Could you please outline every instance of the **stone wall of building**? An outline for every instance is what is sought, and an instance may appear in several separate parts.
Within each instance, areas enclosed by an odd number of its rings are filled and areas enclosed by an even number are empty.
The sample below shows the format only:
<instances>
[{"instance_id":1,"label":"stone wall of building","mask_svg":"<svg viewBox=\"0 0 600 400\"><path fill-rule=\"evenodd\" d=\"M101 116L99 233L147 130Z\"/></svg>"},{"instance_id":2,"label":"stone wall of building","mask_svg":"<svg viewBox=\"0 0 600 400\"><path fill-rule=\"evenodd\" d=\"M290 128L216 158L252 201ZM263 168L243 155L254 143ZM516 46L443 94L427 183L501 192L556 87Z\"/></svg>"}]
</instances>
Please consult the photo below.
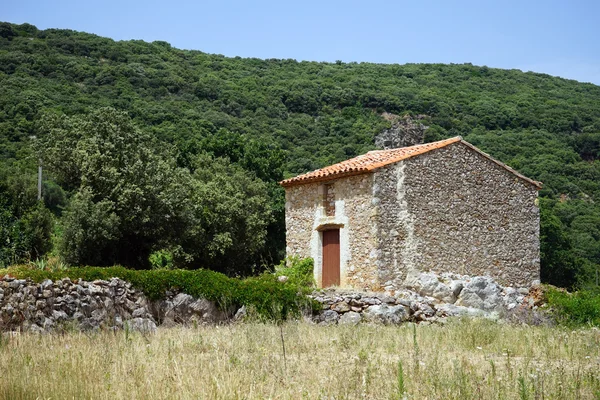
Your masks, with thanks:
<instances>
[{"instance_id":1,"label":"stone wall of building","mask_svg":"<svg viewBox=\"0 0 600 400\"><path fill-rule=\"evenodd\" d=\"M378 224L379 247L377 261L382 288L389 290L402 287L408 271L450 272L473 276L484 275L493 277L502 285L527 286L539 278L539 213L536 188L462 143L457 143L386 167L375 173L374 193L380 204Z\"/></svg>"},{"instance_id":2,"label":"stone wall of building","mask_svg":"<svg viewBox=\"0 0 600 400\"><path fill-rule=\"evenodd\" d=\"M340 179L325 183L333 185L330 192L335 194L335 214L328 216L326 210L327 199L324 195L324 184L318 183L299 185L286 188L286 243L288 256L311 257L315 260L315 281L320 285L322 264L322 229L340 228L340 270L341 286L348 286L371 289L378 286L377 272L374 256L376 249L376 203L372 201L372 174L365 174Z\"/></svg>"}]
</instances>

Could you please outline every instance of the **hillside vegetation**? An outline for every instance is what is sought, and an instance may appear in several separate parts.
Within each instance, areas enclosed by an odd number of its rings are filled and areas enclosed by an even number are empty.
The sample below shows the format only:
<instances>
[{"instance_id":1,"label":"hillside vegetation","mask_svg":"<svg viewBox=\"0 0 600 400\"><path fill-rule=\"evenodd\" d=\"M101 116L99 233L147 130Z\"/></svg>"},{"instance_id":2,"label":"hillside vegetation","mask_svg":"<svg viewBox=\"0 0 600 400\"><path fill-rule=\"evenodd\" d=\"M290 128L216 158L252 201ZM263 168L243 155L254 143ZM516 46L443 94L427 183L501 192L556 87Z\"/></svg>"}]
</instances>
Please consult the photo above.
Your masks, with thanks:
<instances>
[{"instance_id":1,"label":"hillside vegetation","mask_svg":"<svg viewBox=\"0 0 600 400\"><path fill-rule=\"evenodd\" d=\"M545 75L469 65L417 64L328 63L234 58L176 49L164 42L116 41L85 33L0 23L0 243L0 263L57 253L74 264L108 264L118 262L135 267L149 267L148 256L189 268L212 268L232 274L252 272L284 256L283 195L277 180L346 159L374 149L374 136L391 125L381 113L422 115L427 142L458 135L528 176L542 182L542 280L564 286L594 284L600 260L600 87ZM47 167L44 186L44 207L36 204L35 176L39 156ZM237 177L228 188L228 175ZM123 165L131 166L129 172L120 172ZM225 202L221 211L213 208Z\"/></svg>"}]
</instances>

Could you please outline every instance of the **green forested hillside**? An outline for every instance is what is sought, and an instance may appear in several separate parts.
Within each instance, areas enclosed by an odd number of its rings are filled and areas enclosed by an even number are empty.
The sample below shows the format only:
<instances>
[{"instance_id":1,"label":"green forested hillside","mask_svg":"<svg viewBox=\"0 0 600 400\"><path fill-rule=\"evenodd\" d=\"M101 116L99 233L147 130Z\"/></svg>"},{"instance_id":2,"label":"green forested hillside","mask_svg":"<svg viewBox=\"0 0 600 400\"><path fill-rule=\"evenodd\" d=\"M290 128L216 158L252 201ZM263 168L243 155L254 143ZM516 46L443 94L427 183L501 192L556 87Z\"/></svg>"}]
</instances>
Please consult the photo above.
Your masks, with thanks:
<instances>
[{"instance_id":1,"label":"green forested hillside","mask_svg":"<svg viewBox=\"0 0 600 400\"><path fill-rule=\"evenodd\" d=\"M256 183L232 190L241 191L258 184L270 204L270 222L254 258L241 260L228 272L280 258L283 248L283 218L282 193L276 184L279 179L358 155L374 148L374 136L391 124L380 116L384 112L425 116L426 141L459 135L533 179L545 182L542 194L543 279L564 285L594 281L600 258L600 87L545 75L469 65L417 64L326 63L234 58L176 49L164 42L116 41L89 34L65 30L39 30L30 24L17 25L0 22L0 153L3 199L3 237L11 238L12 247L3 249L4 260L19 254L40 255L49 249L37 244L45 242L44 233L31 227L34 221L51 219L35 202L35 176L38 156L33 147L57 145L56 136L48 133L80 129L78 138L87 144L83 121L104 106L127 112L132 121L122 122L131 130L138 130L148 136L147 145L173 159L172 171L189 171L192 180L204 188L213 185L200 171L212 163L209 159L224 157L219 174L240 174ZM74 219L71 200L84 201L83 186L92 191L88 201L96 205L108 195L87 183L79 164L69 176L59 170L65 166L50 159L44 197L56 223L53 239L57 244L64 233L74 234L65 221ZM198 224L213 227L200 233L187 233L162 242L155 237L169 237L179 226L146 239L141 254L168 248L171 253L177 237L192 247L209 240L218 222L188 210L178 216L194 214ZM226 264L229 260L217 250L211 257L180 251L190 267L200 261ZM210 198L202 188L180 196ZM227 237L214 246L219 249L229 246ZM92 147L85 147L84 155L93 157ZM21 250L16 249L17 236L23 242ZM112 114L99 112L107 118L117 118ZM232 201L231 210L242 206ZM69 218L59 217L64 208ZM56 121L69 116L69 123ZM113 237L128 236L121 231Z\"/></svg>"}]
</instances>

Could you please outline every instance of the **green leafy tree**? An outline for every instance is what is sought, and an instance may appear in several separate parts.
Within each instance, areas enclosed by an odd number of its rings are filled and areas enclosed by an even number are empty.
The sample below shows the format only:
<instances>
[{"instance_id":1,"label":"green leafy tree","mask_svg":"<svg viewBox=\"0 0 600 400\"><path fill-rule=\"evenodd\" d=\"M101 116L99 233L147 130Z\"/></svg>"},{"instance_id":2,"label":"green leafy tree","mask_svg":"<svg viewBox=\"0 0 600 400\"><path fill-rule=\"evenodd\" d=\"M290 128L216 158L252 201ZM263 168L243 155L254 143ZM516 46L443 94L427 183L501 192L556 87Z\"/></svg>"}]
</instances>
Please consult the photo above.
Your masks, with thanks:
<instances>
[{"instance_id":1,"label":"green leafy tree","mask_svg":"<svg viewBox=\"0 0 600 400\"><path fill-rule=\"evenodd\" d=\"M574 254L572 243L563 224L557 216L553 214L549 202L542 202L540 210L541 272L541 281L563 287L573 287L577 281L577 274L582 266L581 260L577 259Z\"/></svg>"},{"instance_id":2,"label":"green leafy tree","mask_svg":"<svg viewBox=\"0 0 600 400\"><path fill-rule=\"evenodd\" d=\"M230 274L245 274L261 268L259 257L266 243L268 226L272 221L272 212L269 202L267 185L249 172L223 158L213 158L205 153L196 158L187 213L189 217L187 228L182 237L181 246L189 261L204 266Z\"/></svg>"},{"instance_id":3,"label":"green leafy tree","mask_svg":"<svg viewBox=\"0 0 600 400\"><path fill-rule=\"evenodd\" d=\"M184 170L176 168L174 158L134 125L126 113L109 108L102 108L86 116L70 118L66 117L48 119L43 125L49 133L40 139L38 149L41 157L61 182L77 193L65 216L61 248L65 259L71 263L105 265L119 263L142 268L147 265L148 256L154 247L162 242L168 242L176 235L180 214L186 195L184 187L188 178ZM96 253L90 250L95 247Z\"/></svg>"}]
</instances>

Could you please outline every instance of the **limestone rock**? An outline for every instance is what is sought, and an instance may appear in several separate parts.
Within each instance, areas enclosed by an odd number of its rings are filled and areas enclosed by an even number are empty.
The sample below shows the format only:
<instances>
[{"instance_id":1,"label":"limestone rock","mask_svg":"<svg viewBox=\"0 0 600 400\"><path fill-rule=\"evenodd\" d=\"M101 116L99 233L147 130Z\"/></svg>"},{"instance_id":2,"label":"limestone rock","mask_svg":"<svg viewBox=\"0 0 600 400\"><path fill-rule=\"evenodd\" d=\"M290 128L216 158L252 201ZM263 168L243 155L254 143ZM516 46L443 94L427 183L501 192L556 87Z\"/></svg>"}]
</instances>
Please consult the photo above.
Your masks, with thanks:
<instances>
[{"instance_id":1,"label":"limestone rock","mask_svg":"<svg viewBox=\"0 0 600 400\"><path fill-rule=\"evenodd\" d=\"M357 325L361 320L362 318L360 313L352 311L351 311L344 313L339 319L339 324Z\"/></svg>"},{"instance_id":2,"label":"limestone rock","mask_svg":"<svg viewBox=\"0 0 600 400\"><path fill-rule=\"evenodd\" d=\"M350 311L350 307L348 303L344 301L343 302L337 303L332 306L331 309L339 313L344 313Z\"/></svg>"},{"instance_id":3,"label":"limestone rock","mask_svg":"<svg viewBox=\"0 0 600 400\"><path fill-rule=\"evenodd\" d=\"M154 321L150 319L146 318L134 318L128 322L131 330L143 333L152 333L156 331L157 327Z\"/></svg>"},{"instance_id":4,"label":"limestone rock","mask_svg":"<svg viewBox=\"0 0 600 400\"><path fill-rule=\"evenodd\" d=\"M409 316L409 312L405 307L401 305L390 306L383 304L375 305L370 306L364 311L363 316L366 321L387 324L399 324L407 320Z\"/></svg>"},{"instance_id":5,"label":"limestone rock","mask_svg":"<svg viewBox=\"0 0 600 400\"><path fill-rule=\"evenodd\" d=\"M336 312L332 310L326 310L319 316L320 324L328 325L335 324L338 322L339 318L339 314Z\"/></svg>"},{"instance_id":6,"label":"limestone rock","mask_svg":"<svg viewBox=\"0 0 600 400\"><path fill-rule=\"evenodd\" d=\"M456 305L470 307L479 308L488 311L500 311L504 309L504 302L501 295L502 291L500 287L492 278L486 277L474 277L465 285L458 298Z\"/></svg>"},{"instance_id":7,"label":"limestone rock","mask_svg":"<svg viewBox=\"0 0 600 400\"><path fill-rule=\"evenodd\" d=\"M245 306L243 306L237 310L234 316L234 320L236 321L240 321L245 319L247 315L247 310Z\"/></svg>"}]
</instances>

